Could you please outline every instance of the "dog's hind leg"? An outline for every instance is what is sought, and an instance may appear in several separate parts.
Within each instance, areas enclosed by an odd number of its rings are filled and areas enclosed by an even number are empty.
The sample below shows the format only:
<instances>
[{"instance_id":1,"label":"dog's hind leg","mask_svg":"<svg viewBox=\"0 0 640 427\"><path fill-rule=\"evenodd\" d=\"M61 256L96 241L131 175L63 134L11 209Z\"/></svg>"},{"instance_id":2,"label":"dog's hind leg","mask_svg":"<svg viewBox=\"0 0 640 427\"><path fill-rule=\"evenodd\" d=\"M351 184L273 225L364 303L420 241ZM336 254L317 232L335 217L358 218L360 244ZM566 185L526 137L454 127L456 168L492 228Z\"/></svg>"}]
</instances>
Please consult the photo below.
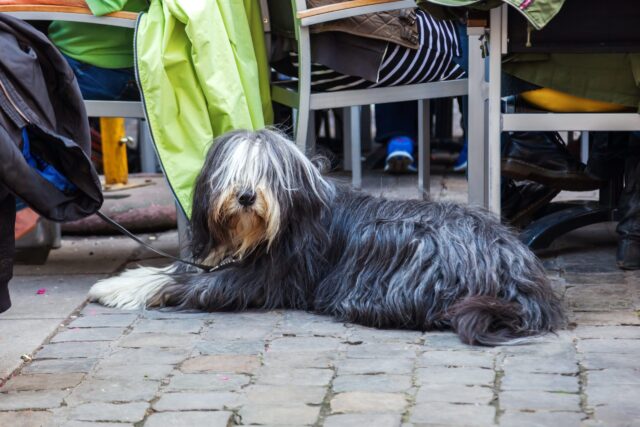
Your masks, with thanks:
<instances>
[{"instance_id":1,"label":"dog's hind leg","mask_svg":"<svg viewBox=\"0 0 640 427\"><path fill-rule=\"evenodd\" d=\"M172 265L161 269L157 268L141 267L134 269L124 271L120 275L101 280L92 286L89 292L89 299L100 303L107 306L123 309L135 309L147 307L157 294L164 288L175 282L170 273L175 271L176 266Z\"/></svg>"}]
</instances>

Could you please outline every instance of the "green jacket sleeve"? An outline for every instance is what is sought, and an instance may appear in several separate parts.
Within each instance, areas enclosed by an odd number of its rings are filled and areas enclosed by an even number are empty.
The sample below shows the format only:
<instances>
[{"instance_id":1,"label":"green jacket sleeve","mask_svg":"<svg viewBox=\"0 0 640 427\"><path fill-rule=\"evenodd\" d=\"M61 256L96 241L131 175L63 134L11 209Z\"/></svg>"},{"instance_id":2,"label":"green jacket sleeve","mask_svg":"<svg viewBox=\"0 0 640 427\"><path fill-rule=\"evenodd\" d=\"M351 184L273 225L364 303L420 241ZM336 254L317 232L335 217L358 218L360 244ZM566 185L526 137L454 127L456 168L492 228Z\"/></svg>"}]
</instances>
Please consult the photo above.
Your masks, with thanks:
<instances>
[{"instance_id":1,"label":"green jacket sleeve","mask_svg":"<svg viewBox=\"0 0 640 427\"><path fill-rule=\"evenodd\" d=\"M99 16L119 11L123 9L128 0L86 0L87 4L94 15Z\"/></svg>"}]
</instances>

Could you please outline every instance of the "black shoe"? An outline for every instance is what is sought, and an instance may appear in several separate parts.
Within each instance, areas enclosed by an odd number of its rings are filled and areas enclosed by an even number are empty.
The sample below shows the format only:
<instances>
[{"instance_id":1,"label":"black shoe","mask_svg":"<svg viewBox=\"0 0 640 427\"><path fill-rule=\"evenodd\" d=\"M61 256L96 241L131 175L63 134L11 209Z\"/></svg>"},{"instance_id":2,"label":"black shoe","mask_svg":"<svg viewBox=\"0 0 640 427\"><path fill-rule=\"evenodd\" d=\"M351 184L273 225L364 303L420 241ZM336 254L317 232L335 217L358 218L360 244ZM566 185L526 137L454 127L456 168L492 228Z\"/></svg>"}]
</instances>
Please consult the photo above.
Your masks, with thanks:
<instances>
[{"instance_id":1,"label":"black shoe","mask_svg":"<svg viewBox=\"0 0 640 427\"><path fill-rule=\"evenodd\" d=\"M617 265L620 268L626 270L636 270L640 269L640 237L625 236L621 238L618 244L616 259Z\"/></svg>"},{"instance_id":2,"label":"black shoe","mask_svg":"<svg viewBox=\"0 0 640 427\"><path fill-rule=\"evenodd\" d=\"M503 182L501 195L502 213L503 219L514 227L522 228L529 224L537 213L543 208L558 194L560 190L548 187L538 183L530 181L516 181L509 179L503 178Z\"/></svg>"},{"instance_id":3,"label":"black shoe","mask_svg":"<svg viewBox=\"0 0 640 427\"><path fill-rule=\"evenodd\" d=\"M501 165L503 175L516 179L534 181L559 190L580 191L585 191L597 189L602 185L601 181L585 172L585 165L577 160L567 149L559 135L555 132L513 132L505 135L503 142Z\"/></svg>"},{"instance_id":4,"label":"black shoe","mask_svg":"<svg viewBox=\"0 0 640 427\"><path fill-rule=\"evenodd\" d=\"M0 313L1 313L7 310L11 307L11 302L8 289L8 282L3 282L5 283L0 283Z\"/></svg>"}]
</instances>

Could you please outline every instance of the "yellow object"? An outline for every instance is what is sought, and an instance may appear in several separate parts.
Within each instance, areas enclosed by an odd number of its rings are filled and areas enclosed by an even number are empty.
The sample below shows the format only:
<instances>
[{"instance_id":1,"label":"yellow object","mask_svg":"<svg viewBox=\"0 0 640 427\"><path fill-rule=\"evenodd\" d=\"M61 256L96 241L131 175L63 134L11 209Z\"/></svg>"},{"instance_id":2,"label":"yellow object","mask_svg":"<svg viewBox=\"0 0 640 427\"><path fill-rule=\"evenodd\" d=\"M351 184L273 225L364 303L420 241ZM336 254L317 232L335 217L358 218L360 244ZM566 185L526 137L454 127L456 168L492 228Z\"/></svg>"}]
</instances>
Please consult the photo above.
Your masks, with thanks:
<instances>
[{"instance_id":1,"label":"yellow object","mask_svg":"<svg viewBox=\"0 0 640 427\"><path fill-rule=\"evenodd\" d=\"M629 111L631 108L622 105L589 99L578 97L562 92L547 88L542 88L536 90L528 91L521 94L524 100L533 106L547 111L559 113L600 113Z\"/></svg>"},{"instance_id":2,"label":"yellow object","mask_svg":"<svg viewBox=\"0 0 640 427\"><path fill-rule=\"evenodd\" d=\"M100 118L100 127L102 143L103 164L105 180L106 185L121 184L126 184L128 181L128 167L126 149L125 127L123 118Z\"/></svg>"}]
</instances>

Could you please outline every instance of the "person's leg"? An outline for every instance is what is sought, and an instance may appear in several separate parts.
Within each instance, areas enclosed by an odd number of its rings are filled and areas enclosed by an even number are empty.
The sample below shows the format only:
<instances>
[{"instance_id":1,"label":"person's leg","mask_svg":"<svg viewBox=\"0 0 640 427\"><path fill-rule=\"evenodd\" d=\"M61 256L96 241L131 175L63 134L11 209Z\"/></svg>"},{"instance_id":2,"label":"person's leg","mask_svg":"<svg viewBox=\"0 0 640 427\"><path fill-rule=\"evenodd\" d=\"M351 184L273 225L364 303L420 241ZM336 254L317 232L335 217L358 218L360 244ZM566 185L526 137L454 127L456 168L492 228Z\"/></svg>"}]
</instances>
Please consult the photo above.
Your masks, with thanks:
<instances>
[{"instance_id":1,"label":"person's leg","mask_svg":"<svg viewBox=\"0 0 640 427\"><path fill-rule=\"evenodd\" d=\"M411 101L407 102L402 102L376 105L375 117L376 125L376 140L387 145L387 154L385 164L385 171L394 173L415 172L414 158L415 142L417 138L418 118L418 110L416 101Z\"/></svg>"},{"instance_id":2,"label":"person's leg","mask_svg":"<svg viewBox=\"0 0 640 427\"><path fill-rule=\"evenodd\" d=\"M629 146L624 167L624 189L622 193L619 206L622 216L619 222L616 230L620 236L617 253L617 263L620 268L627 269L640 269L640 132L634 132L630 137Z\"/></svg>"},{"instance_id":3,"label":"person's leg","mask_svg":"<svg viewBox=\"0 0 640 427\"><path fill-rule=\"evenodd\" d=\"M135 73L132 68L122 69L106 69L87 64L65 56L65 58L74 72L84 99L93 100L139 100L139 93L135 79Z\"/></svg>"},{"instance_id":4,"label":"person's leg","mask_svg":"<svg viewBox=\"0 0 640 427\"><path fill-rule=\"evenodd\" d=\"M12 277L14 257L14 236L15 214L16 207L15 198L4 189L0 189L0 230L2 230L0 234L0 314L10 308L11 304L8 287L10 281Z\"/></svg>"}]
</instances>

